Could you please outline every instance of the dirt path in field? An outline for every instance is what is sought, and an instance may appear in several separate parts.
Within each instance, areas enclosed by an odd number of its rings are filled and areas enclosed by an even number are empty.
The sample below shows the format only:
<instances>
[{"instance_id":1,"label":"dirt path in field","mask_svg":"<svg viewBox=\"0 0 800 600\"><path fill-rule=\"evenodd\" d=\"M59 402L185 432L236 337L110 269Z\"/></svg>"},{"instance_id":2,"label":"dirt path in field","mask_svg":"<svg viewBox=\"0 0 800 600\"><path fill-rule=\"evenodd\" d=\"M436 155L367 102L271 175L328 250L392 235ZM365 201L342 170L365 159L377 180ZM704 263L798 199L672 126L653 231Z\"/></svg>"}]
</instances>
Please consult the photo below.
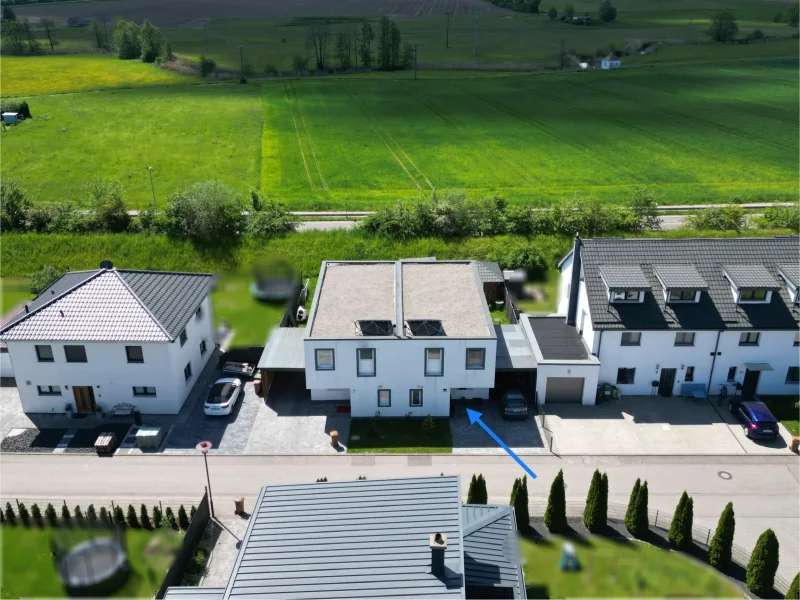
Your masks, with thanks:
<instances>
[{"instance_id":1,"label":"dirt path in field","mask_svg":"<svg viewBox=\"0 0 800 600\"><path fill-rule=\"evenodd\" d=\"M118 16L139 22L146 18L159 27L199 26L205 20L220 18L268 18L389 16L395 18L412 18L443 17L445 12L452 11L456 15L466 15L475 12L502 14L512 13L481 0L236 0L147 0L119 0L112 2L84 2L37 5L15 6L14 11L21 18L33 18L48 17L63 25L69 17L74 16L89 19L105 15L110 23Z\"/></svg>"}]
</instances>

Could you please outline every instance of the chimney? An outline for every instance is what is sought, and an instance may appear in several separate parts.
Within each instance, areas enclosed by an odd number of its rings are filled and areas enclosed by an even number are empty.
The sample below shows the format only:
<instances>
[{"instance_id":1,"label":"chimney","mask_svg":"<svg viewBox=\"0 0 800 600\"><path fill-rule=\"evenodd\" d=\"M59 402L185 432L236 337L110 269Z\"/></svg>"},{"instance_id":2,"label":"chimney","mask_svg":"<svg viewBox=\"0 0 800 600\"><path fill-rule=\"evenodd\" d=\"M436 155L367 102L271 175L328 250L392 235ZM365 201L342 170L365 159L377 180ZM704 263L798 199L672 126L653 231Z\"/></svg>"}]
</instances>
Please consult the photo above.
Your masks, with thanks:
<instances>
[{"instance_id":1,"label":"chimney","mask_svg":"<svg viewBox=\"0 0 800 600\"><path fill-rule=\"evenodd\" d=\"M29 312L29 306L26 302L24 309L25 307L25 313L28 314Z\"/></svg>"},{"instance_id":2,"label":"chimney","mask_svg":"<svg viewBox=\"0 0 800 600\"><path fill-rule=\"evenodd\" d=\"M567 325L576 326L577 310L580 287L581 257L580 251L582 244L579 234L576 233L574 242L570 289L568 301L568 309L566 321Z\"/></svg>"},{"instance_id":3,"label":"chimney","mask_svg":"<svg viewBox=\"0 0 800 600\"><path fill-rule=\"evenodd\" d=\"M431 561L431 572L436 576L442 576L444 573L444 564L445 552L447 548L447 534L436 533L430 535Z\"/></svg>"}]
</instances>

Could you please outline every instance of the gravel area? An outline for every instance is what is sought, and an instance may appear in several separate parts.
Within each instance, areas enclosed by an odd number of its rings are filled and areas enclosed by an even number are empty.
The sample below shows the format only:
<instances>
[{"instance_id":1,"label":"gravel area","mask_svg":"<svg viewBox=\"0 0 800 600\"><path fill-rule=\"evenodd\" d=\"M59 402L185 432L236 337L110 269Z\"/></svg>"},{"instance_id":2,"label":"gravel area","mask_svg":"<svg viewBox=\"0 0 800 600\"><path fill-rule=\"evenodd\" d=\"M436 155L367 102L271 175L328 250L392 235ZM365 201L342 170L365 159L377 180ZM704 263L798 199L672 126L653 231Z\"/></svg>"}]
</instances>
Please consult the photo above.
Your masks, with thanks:
<instances>
[{"instance_id":1,"label":"gravel area","mask_svg":"<svg viewBox=\"0 0 800 600\"><path fill-rule=\"evenodd\" d=\"M0 452L27 452L52 453L65 434L66 429L56 428L49 428L40 430L35 428L13 429L0 444Z\"/></svg>"},{"instance_id":2,"label":"gravel area","mask_svg":"<svg viewBox=\"0 0 800 600\"><path fill-rule=\"evenodd\" d=\"M75 434L65 451L67 453L95 453L94 444L101 433L108 432L112 432L116 434L117 438L117 447L122 444L128 431L132 425L128 423L122 423L120 424L108 424L89 429L79 429Z\"/></svg>"}]
</instances>

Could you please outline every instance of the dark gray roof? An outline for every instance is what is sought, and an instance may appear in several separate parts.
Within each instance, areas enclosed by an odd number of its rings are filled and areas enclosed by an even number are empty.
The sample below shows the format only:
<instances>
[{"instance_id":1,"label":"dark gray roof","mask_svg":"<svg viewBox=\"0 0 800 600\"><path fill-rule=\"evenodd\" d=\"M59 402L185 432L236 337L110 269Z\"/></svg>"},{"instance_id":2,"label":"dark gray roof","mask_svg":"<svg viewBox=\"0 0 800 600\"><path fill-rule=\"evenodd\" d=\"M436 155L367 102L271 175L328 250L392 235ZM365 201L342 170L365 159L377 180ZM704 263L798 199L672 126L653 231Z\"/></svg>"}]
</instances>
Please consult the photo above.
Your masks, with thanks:
<instances>
[{"instance_id":1,"label":"dark gray roof","mask_svg":"<svg viewBox=\"0 0 800 600\"><path fill-rule=\"evenodd\" d=\"M490 282L504 282L504 278L503 273L499 266L496 262L480 261L476 261L476 265L479 278L483 283Z\"/></svg>"},{"instance_id":2,"label":"dark gray roof","mask_svg":"<svg viewBox=\"0 0 800 600\"><path fill-rule=\"evenodd\" d=\"M800 265L800 244L797 237L776 237L772 238L696 239L588 239L582 242L581 259L594 329L695 329L797 329L800 322L800 312L792 304L785 286L773 293L770 304L735 304L729 283L723 273L723 265L761 264L777 279L778 265ZM675 304L665 305L660 283L655 276L653 265L683 265L692 263L708 285L708 291L702 293L698 303ZM600 266L608 264L638 266L651 284L643 303L609 304L604 283L600 275Z\"/></svg>"},{"instance_id":3,"label":"dark gray roof","mask_svg":"<svg viewBox=\"0 0 800 600\"><path fill-rule=\"evenodd\" d=\"M800 264L778 264L779 273L783 276L793 285L796 287L800 287Z\"/></svg>"},{"instance_id":4,"label":"dark gray roof","mask_svg":"<svg viewBox=\"0 0 800 600\"><path fill-rule=\"evenodd\" d=\"M407 597L464 598L460 483L457 475L425 478L358 481L269 486L263 488L256 504L224 597L295 598L376 598ZM445 575L441 577L431 574L430 534L446 533Z\"/></svg>"},{"instance_id":5,"label":"dark gray roof","mask_svg":"<svg viewBox=\"0 0 800 600\"><path fill-rule=\"evenodd\" d=\"M190 587L172 587L168 588L164 598L166 600L222 600L224 596L225 588L199 587Z\"/></svg>"},{"instance_id":6,"label":"dark gray roof","mask_svg":"<svg viewBox=\"0 0 800 600\"><path fill-rule=\"evenodd\" d=\"M599 266L600 275L609 289L627 289L631 290L640 289L649 289L649 283L639 267L635 265L606 265Z\"/></svg>"},{"instance_id":7,"label":"dark gray roof","mask_svg":"<svg viewBox=\"0 0 800 600\"><path fill-rule=\"evenodd\" d=\"M520 562L515 519L510 506L479 505L464 504L463 509L465 569L465 581L467 587L501 587L513 589L514 598L525 598L524 578Z\"/></svg>"},{"instance_id":8,"label":"dark gray roof","mask_svg":"<svg viewBox=\"0 0 800 600\"><path fill-rule=\"evenodd\" d=\"M738 288L775 288L780 287L776 278L764 265L756 265L749 264L745 265L724 265L723 270L733 284Z\"/></svg>"},{"instance_id":9,"label":"dark gray roof","mask_svg":"<svg viewBox=\"0 0 800 600\"><path fill-rule=\"evenodd\" d=\"M678 265L669 265L659 264L653 266L655 274L668 290L675 289L704 290L708 287L705 281L694 266L690 264Z\"/></svg>"},{"instance_id":10,"label":"dark gray roof","mask_svg":"<svg viewBox=\"0 0 800 600\"><path fill-rule=\"evenodd\" d=\"M582 360L588 358L588 352L577 329L573 326L568 325L563 317L528 317L535 338L544 359Z\"/></svg>"}]
</instances>

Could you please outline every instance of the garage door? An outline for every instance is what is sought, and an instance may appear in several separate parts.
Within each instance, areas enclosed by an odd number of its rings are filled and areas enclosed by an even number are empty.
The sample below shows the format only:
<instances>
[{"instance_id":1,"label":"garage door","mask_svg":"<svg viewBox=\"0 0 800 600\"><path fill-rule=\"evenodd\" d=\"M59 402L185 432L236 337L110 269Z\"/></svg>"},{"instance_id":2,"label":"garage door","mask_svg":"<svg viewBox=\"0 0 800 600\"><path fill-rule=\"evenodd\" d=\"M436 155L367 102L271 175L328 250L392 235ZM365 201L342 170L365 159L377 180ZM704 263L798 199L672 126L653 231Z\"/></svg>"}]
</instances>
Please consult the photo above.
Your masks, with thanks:
<instances>
[{"instance_id":1,"label":"garage door","mask_svg":"<svg viewBox=\"0 0 800 600\"><path fill-rule=\"evenodd\" d=\"M584 378L568 377L548 377L547 382L545 400L546 403L567 402L581 403L584 384Z\"/></svg>"}]
</instances>

